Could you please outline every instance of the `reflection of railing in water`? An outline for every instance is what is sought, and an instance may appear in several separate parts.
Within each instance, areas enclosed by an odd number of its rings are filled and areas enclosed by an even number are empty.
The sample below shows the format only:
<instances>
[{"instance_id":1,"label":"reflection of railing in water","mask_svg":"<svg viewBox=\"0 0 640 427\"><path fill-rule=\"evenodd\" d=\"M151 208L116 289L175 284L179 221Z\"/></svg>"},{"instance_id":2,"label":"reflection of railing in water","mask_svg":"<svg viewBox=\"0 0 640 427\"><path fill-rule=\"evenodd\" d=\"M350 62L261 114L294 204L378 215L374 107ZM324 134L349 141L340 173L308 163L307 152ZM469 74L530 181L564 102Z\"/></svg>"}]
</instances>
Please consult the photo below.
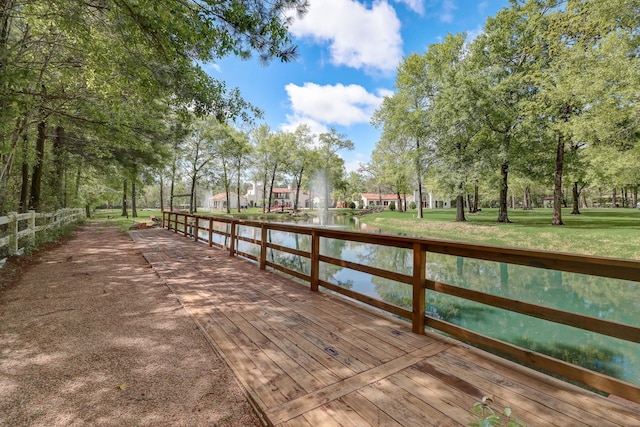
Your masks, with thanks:
<instances>
[{"instance_id":1,"label":"reflection of railing in water","mask_svg":"<svg viewBox=\"0 0 640 427\"><path fill-rule=\"evenodd\" d=\"M287 224L237 220L229 218L198 216L166 211L163 215L164 227L229 252L230 256L241 256L258 262L261 269L269 267L309 283L312 291L318 291L320 286L401 317L411 320L413 332L421 334L427 326L538 369L555 374L605 392L611 393L640 403L640 387L506 342L489 337L435 317L426 312L426 289L529 316L578 328L635 343L640 343L640 327L610 321L439 282L426 278L427 253L435 253L603 277L635 281L640 280L640 262L636 261L467 244L447 241L355 232L328 228L308 227ZM403 308L320 279L320 263L342 267L410 285L412 289L412 310ZM328 256L321 253L321 238L408 249L413 253L412 274L405 274ZM308 259L310 266L309 273L297 271L267 259L268 250L274 250ZM269 242L268 234L271 230L306 236L310 240L309 251ZM258 256L237 249L241 241L260 247ZM246 228L256 230L251 238L241 234L238 230ZM224 237L222 245L213 241L214 234ZM200 232L208 236L204 240Z\"/></svg>"}]
</instances>

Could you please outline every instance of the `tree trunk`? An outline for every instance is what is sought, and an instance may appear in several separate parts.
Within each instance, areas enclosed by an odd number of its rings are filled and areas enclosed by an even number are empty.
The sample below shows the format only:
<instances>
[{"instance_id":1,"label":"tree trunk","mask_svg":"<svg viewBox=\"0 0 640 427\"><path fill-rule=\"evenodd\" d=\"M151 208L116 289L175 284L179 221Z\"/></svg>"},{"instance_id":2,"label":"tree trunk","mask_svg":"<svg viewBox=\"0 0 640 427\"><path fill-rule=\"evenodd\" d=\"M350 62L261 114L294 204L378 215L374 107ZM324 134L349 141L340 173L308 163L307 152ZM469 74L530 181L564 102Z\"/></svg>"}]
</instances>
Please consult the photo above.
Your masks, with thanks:
<instances>
[{"instance_id":1,"label":"tree trunk","mask_svg":"<svg viewBox=\"0 0 640 427\"><path fill-rule=\"evenodd\" d=\"M464 205L464 197L462 194L458 194L456 198L456 221L459 222L464 222L466 221Z\"/></svg>"},{"instance_id":2,"label":"tree trunk","mask_svg":"<svg viewBox=\"0 0 640 427\"><path fill-rule=\"evenodd\" d=\"M294 213L297 213L299 208L298 204L300 191L301 187L302 177L304 172L304 168L303 167L300 171L298 180L297 178L296 181L296 188L294 204Z\"/></svg>"},{"instance_id":3,"label":"tree trunk","mask_svg":"<svg viewBox=\"0 0 640 427\"><path fill-rule=\"evenodd\" d=\"M611 208L617 208L617 189L615 186L612 191L612 201Z\"/></svg>"},{"instance_id":4,"label":"tree trunk","mask_svg":"<svg viewBox=\"0 0 640 427\"><path fill-rule=\"evenodd\" d=\"M55 136L52 147L53 160L55 171L55 178L53 182L52 189L54 193L56 201L55 209L65 207L64 182L64 155L63 151L64 143L64 129L62 126L58 125L55 130Z\"/></svg>"},{"instance_id":5,"label":"tree trunk","mask_svg":"<svg viewBox=\"0 0 640 427\"><path fill-rule=\"evenodd\" d=\"M22 176L19 210L22 213L27 212L28 208L29 188L29 175L28 152L28 138L26 132L23 134L22 159L22 163L21 178Z\"/></svg>"},{"instance_id":6,"label":"tree trunk","mask_svg":"<svg viewBox=\"0 0 640 427\"><path fill-rule=\"evenodd\" d=\"M195 195L196 180L197 178L196 173L194 170L191 181L191 186L189 196L189 214L193 214L194 210L193 210Z\"/></svg>"},{"instance_id":7,"label":"tree trunk","mask_svg":"<svg viewBox=\"0 0 640 427\"><path fill-rule=\"evenodd\" d=\"M123 191L122 208L122 212L121 216L126 216L124 217L129 218L128 214L127 201L127 181L126 177L123 181Z\"/></svg>"},{"instance_id":8,"label":"tree trunk","mask_svg":"<svg viewBox=\"0 0 640 427\"><path fill-rule=\"evenodd\" d=\"M562 216L562 183L564 159L565 145L564 138L559 135L557 145L557 151L555 167L554 184L554 209L552 225L563 225Z\"/></svg>"},{"instance_id":9,"label":"tree trunk","mask_svg":"<svg viewBox=\"0 0 640 427\"><path fill-rule=\"evenodd\" d=\"M277 169L277 167L274 167L273 172L271 175L270 186L269 184L268 204L268 208L266 209L270 210L271 209L273 193L273 188L275 181L275 177Z\"/></svg>"},{"instance_id":10,"label":"tree trunk","mask_svg":"<svg viewBox=\"0 0 640 427\"><path fill-rule=\"evenodd\" d=\"M163 181L163 174L161 171L160 176L160 188L159 201L160 211L163 212L164 208L164 200Z\"/></svg>"},{"instance_id":11,"label":"tree trunk","mask_svg":"<svg viewBox=\"0 0 640 427\"><path fill-rule=\"evenodd\" d=\"M417 204L418 210L418 218L423 218L423 199L422 176L422 160L420 142L419 138L416 138L416 152L415 163L417 179L419 203Z\"/></svg>"},{"instance_id":12,"label":"tree trunk","mask_svg":"<svg viewBox=\"0 0 640 427\"><path fill-rule=\"evenodd\" d=\"M531 197L531 193L530 186L525 186L525 187L523 203L523 210L531 210L533 209Z\"/></svg>"},{"instance_id":13,"label":"tree trunk","mask_svg":"<svg viewBox=\"0 0 640 427\"><path fill-rule=\"evenodd\" d=\"M137 210L137 202L136 197L137 199L136 190L136 186L135 179L136 178L132 179L131 192L131 203L132 215L133 219L138 217Z\"/></svg>"},{"instance_id":14,"label":"tree trunk","mask_svg":"<svg viewBox=\"0 0 640 427\"><path fill-rule=\"evenodd\" d=\"M396 191L397 201L397 211L399 212L403 212L402 201L401 195L399 191L397 193Z\"/></svg>"},{"instance_id":15,"label":"tree trunk","mask_svg":"<svg viewBox=\"0 0 640 427\"><path fill-rule=\"evenodd\" d=\"M177 160L176 158L177 154L176 154L173 161L171 173L170 194L169 211L172 212L173 210L173 205L175 186L175 182L177 165L176 164Z\"/></svg>"},{"instance_id":16,"label":"tree trunk","mask_svg":"<svg viewBox=\"0 0 640 427\"><path fill-rule=\"evenodd\" d=\"M240 175L241 177L240 165L238 165L236 178L237 199L237 212L240 213L241 211L241 206L240 187Z\"/></svg>"},{"instance_id":17,"label":"tree trunk","mask_svg":"<svg viewBox=\"0 0 640 427\"><path fill-rule=\"evenodd\" d=\"M42 121L38 123L37 131L36 154L36 160L34 165L31 183L31 187L29 204L29 208L33 210L38 211L40 207L41 186L44 164L45 145L46 137L46 121Z\"/></svg>"},{"instance_id":18,"label":"tree trunk","mask_svg":"<svg viewBox=\"0 0 640 427\"><path fill-rule=\"evenodd\" d=\"M634 185L633 187L632 196L632 208L637 208L638 206L638 185Z\"/></svg>"},{"instance_id":19,"label":"tree trunk","mask_svg":"<svg viewBox=\"0 0 640 427\"><path fill-rule=\"evenodd\" d=\"M474 190L473 209L473 213L477 213L479 210L479 186L477 180L474 184Z\"/></svg>"},{"instance_id":20,"label":"tree trunk","mask_svg":"<svg viewBox=\"0 0 640 427\"><path fill-rule=\"evenodd\" d=\"M500 186L499 205L499 209L498 218L497 222L504 223L509 223L511 222L508 217L508 167L509 169L508 163L504 162L501 166L501 178Z\"/></svg>"},{"instance_id":21,"label":"tree trunk","mask_svg":"<svg viewBox=\"0 0 640 427\"><path fill-rule=\"evenodd\" d=\"M193 212L191 213L197 213L197 206L199 201L198 199L197 186L197 182L194 187L193 198Z\"/></svg>"},{"instance_id":22,"label":"tree trunk","mask_svg":"<svg viewBox=\"0 0 640 427\"><path fill-rule=\"evenodd\" d=\"M79 190L81 182L82 176L82 167L80 163L77 170L74 188L74 202L78 204L79 198Z\"/></svg>"},{"instance_id":23,"label":"tree trunk","mask_svg":"<svg viewBox=\"0 0 640 427\"><path fill-rule=\"evenodd\" d=\"M582 213L579 210L579 200L580 192L578 186L578 182L574 182L573 184L572 191L572 210L571 215L578 215Z\"/></svg>"},{"instance_id":24,"label":"tree trunk","mask_svg":"<svg viewBox=\"0 0 640 427\"><path fill-rule=\"evenodd\" d=\"M267 193L268 175L268 171L265 170L265 173L263 178L262 193L262 212L264 213L271 207L267 207L267 196L266 191Z\"/></svg>"}]
</instances>

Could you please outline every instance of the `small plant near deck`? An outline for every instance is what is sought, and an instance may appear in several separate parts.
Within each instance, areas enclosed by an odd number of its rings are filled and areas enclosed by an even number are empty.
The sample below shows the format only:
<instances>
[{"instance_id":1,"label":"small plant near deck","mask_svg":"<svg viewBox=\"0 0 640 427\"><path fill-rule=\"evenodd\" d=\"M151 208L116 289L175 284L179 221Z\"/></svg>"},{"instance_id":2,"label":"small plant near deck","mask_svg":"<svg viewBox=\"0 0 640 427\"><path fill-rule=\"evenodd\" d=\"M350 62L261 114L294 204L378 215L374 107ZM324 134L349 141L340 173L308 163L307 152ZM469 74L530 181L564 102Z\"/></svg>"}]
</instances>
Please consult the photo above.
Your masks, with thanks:
<instances>
[{"instance_id":1,"label":"small plant near deck","mask_svg":"<svg viewBox=\"0 0 640 427\"><path fill-rule=\"evenodd\" d=\"M474 403L473 410L477 421L469 423L469 426L476 427L526 427L525 423L516 418L513 418L511 408L505 407L501 414L497 414L490 406L490 402L493 402L493 396L484 396L481 401ZM506 417L503 420L502 416Z\"/></svg>"}]
</instances>

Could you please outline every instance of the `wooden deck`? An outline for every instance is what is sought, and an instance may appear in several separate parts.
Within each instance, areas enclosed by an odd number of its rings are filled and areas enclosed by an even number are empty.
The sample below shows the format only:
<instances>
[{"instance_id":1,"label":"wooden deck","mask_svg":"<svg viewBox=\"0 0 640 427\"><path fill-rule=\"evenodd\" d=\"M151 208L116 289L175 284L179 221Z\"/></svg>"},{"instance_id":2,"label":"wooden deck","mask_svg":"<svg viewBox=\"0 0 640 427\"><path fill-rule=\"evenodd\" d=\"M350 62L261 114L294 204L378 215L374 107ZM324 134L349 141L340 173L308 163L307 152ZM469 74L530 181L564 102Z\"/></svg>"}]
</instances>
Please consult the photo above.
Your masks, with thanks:
<instances>
[{"instance_id":1,"label":"wooden deck","mask_svg":"<svg viewBox=\"0 0 640 427\"><path fill-rule=\"evenodd\" d=\"M144 256L165 283L172 289L220 355L226 360L266 424L277 426L464 426L474 421L472 406L485 395L492 395L495 401L492 407L498 411L511 406L514 415L530 426L640 426L640 405L609 399L501 359L437 334L415 335L408 324L323 292L311 292L308 288L278 274L262 270L250 262L230 257L227 252L210 248L163 229L148 229L130 233Z\"/></svg>"}]
</instances>

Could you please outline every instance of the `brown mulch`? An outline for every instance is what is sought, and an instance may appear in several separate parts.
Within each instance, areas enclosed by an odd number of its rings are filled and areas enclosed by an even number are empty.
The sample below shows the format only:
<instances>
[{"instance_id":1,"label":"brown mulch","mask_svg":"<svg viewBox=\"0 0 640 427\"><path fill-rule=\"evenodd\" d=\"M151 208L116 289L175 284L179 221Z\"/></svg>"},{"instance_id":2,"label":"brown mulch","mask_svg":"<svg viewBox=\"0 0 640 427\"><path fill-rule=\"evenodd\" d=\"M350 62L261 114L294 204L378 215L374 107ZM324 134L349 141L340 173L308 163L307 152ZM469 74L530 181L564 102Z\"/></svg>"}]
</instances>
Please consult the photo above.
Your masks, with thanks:
<instances>
[{"instance_id":1,"label":"brown mulch","mask_svg":"<svg viewBox=\"0 0 640 427\"><path fill-rule=\"evenodd\" d=\"M212 349L192 319L139 253L129 236L103 223L88 223L80 228L75 237L34 254L9 261L0 272L0 426L261 426L231 371Z\"/></svg>"}]
</instances>

